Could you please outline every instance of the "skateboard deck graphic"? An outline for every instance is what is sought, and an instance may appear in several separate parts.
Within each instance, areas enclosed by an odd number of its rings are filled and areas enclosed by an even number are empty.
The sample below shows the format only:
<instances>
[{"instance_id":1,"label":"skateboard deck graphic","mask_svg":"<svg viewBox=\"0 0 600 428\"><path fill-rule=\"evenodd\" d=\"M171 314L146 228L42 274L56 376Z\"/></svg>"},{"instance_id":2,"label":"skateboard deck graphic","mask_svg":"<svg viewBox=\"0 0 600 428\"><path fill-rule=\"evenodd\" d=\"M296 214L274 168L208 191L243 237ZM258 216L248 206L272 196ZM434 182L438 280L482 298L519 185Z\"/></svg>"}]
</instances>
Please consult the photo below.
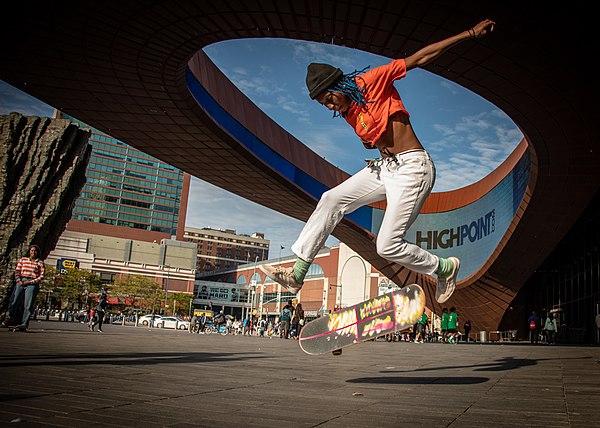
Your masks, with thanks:
<instances>
[{"instance_id":1,"label":"skateboard deck graphic","mask_svg":"<svg viewBox=\"0 0 600 428\"><path fill-rule=\"evenodd\" d=\"M399 290L375 297L366 301L316 319L308 323L302 328L299 339L300 348L308 354L315 355L326 353L369 340L382 335L411 327L419 318L423 311L425 303L425 296L421 287L415 283Z\"/></svg>"}]
</instances>

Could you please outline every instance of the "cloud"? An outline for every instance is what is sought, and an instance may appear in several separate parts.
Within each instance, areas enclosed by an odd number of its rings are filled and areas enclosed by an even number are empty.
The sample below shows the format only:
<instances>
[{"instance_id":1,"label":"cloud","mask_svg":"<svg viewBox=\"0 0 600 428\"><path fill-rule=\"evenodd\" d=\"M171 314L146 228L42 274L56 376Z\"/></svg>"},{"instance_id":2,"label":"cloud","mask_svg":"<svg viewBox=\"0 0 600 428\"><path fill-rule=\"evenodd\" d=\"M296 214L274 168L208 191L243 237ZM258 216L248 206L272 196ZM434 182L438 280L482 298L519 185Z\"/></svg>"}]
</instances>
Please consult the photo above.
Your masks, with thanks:
<instances>
[{"instance_id":1,"label":"cloud","mask_svg":"<svg viewBox=\"0 0 600 428\"><path fill-rule=\"evenodd\" d=\"M441 139L425 144L434 157L436 165L437 177L434 191L446 191L460 188L478 181L485 177L501 164L515 148L522 139L522 134L503 113L499 114L497 109L465 116L452 125L438 123L433 125L433 129L441 135Z\"/></svg>"},{"instance_id":2,"label":"cloud","mask_svg":"<svg viewBox=\"0 0 600 428\"><path fill-rule=\"evenodd\" d=\"M440 80L440 85L442 88L447 90L447 92L453 95L457 95L461 92L456 88L456 84L453 83L447 80Z\"/></svg>"},{"instance_id":3,"label":"cloud","mask_svg":"<svg viewBox=\"0 0 600 428\"><path fill-rule=\"evenodd\" d=\"M241 77L237 74L235 74L232 79L232 82L246 95L251 98L258 96L267 96L271 93L279 91L277 88L272 88L269 84L268 80L258 76L254 76L250 78Z\"/></svg>"},{"instance_id":4,"label":"cloud","mask_svg":"<svg viewBox=\"0 0 600 428\"><path fill-rule=\"evenodd\" d=\"M303 42L299 43L295 43L293 49L293 60L305 66L312 62L316 62L327 63L341 69L346 73L354 71L356 69L361 69L370 64L363 64L366 56L376 58L377 56L342 46L332 44L311 42Z\"/></svg>"}]
</instances>

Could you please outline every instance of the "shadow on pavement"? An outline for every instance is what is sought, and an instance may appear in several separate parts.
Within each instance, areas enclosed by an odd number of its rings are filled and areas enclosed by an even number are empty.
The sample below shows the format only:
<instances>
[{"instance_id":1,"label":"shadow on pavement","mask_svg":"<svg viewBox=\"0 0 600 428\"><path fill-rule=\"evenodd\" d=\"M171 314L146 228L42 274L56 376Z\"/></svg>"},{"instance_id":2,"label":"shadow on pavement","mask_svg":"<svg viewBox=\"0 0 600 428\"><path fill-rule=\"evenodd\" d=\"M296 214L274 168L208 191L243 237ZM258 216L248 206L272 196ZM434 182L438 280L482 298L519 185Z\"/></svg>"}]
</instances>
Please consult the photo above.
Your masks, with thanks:
<instances>
[{"instance_id":1,"label":"shadow on pavement","mask_svg":"<svg viewBox=\"0 0 600 428\"><path fill-rule=\"evenodd\" d=\"M396 376L394 377L370 377L351 379L347 380L348 383L362 383L366 384L370 383L385 384L439 384L462 385L484 383L490 380L489 378L483 377L406 377Z\"/></svg>"},{"instance_id":2,"label":"shadow on pavement","mask_svg":"<svg viewBox=\"0 0 600 428\"><path fill-rule=\"evenodd\" d=\"M270 357L262 355L252 355L248 352L240 353L210 353L196 352L194 353L143 353L113 354L94 354L62 355L58 354L52 355L22 355L0 356L0 367L25 367L51 365L54 366L66 366L89 365L99 364L104 365L147 365L162 364L183 363L188 364L199 363L231 361L238 361Z\"/></svg>"}]
</instances>

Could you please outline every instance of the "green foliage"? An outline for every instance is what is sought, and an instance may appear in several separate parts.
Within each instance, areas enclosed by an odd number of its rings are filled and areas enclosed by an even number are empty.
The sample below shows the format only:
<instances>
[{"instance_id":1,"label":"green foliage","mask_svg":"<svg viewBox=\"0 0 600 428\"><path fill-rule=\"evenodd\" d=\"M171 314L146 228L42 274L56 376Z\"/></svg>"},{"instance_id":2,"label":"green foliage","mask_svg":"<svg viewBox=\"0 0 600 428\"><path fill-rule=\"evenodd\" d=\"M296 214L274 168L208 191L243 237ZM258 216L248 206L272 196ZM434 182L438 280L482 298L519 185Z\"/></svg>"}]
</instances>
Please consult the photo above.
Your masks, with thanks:
<instances>
[{"instance_id":1,"label":"green foliage","mask_svg":"<svg viewBox=\"0 0 600 428\"><path fill-rule=\"evenodd\" d=\"M57 273L57 269L54 267L46 264L45 267L44 277L40 283L40 288L38 294L36 298L36 306L45 307L50 294L56 290L56 285L55 285Z\"/></svg>"},{"instance_id":2,"label":"green foliage","mask_svg":"<svg viewBox=\"0 0 600 428\"><path fill-rule=\"evenodd\" d=\"M165 293L161 285L152 278L139 275L124 275L117 278L111 288L111 294L119 298L123 302L127 302L133 308L143 308L150 311L156 312L160 309L161 305L165 298Z\"/></svg>"},{"instance_id":3,"label":"green foliage","mask_svg":"<svg viewBox=\"0 0 600 428\"><path fill-rule=\"evenodd\" d=\"M55 285L58 286L54 294L62 301L62 308L73 307L76 302L81 307L84 300L87 304L88 294L99 292L102 283L98 275L82 269L75 268L64 270L57 278Z\"/></svg>"},{"instance_id":4,"label":"green foliage","mask_svg":"<svg viewBox=\"0 0 600 428\"><path fill-rule=\"evenodd\" d=\"M180 292L174 292L168 294L168 303L172 310L168 313L172 313L173 309L173 304L174 306L176 315L188 315L191 301L193 298L193 294Z\"/></svg>"},{"instance_id":5,"label":"green foliage","mask_svg":"<svg viewBox=\"0 0 600 428\"><path fill-rule=\"evenodd\" d=\"M44 277L40 283L40 293L45 293L54 291L56 287L55 283L57 279L58 272L55 267L49 265L45 265L44 273Z\"/></svg>"}]
</instances>

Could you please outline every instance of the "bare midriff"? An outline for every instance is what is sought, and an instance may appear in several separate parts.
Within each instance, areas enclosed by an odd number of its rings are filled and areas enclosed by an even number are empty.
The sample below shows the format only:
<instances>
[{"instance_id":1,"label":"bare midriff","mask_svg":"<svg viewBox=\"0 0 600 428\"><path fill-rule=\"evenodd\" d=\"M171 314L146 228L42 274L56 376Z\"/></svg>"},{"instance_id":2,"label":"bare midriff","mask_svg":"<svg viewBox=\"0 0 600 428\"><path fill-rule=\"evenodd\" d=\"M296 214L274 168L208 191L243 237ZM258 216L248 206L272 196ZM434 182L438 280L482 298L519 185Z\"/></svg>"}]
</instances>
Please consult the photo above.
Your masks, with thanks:
<instances>
[{"instance_id":1,"label":"bare midriff","mask_svg":"<svg viewBox=\"0 0 600 428\"><path fill-rule=\"evenodd\" d=\"M389 117L388 124L386 130L374 145L381 153L382 157L387 157L413 150L424 150L411 125L408 115L403 112L399 112Z\"/></svg>"}]
</instances>

